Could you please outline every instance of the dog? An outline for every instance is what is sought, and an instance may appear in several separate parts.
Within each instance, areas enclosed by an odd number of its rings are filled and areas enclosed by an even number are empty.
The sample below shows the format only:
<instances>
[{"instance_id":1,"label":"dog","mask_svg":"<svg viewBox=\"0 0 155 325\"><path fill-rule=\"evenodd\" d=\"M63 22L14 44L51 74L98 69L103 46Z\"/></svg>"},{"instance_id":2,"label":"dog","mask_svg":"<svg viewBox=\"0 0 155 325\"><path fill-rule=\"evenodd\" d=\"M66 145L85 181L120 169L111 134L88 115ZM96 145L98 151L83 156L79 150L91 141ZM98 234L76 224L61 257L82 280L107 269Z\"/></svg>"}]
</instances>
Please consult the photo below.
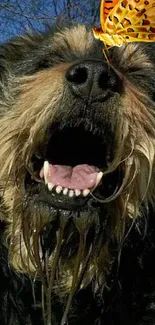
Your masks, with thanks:
<instances>
[{"instance_id":1,"label":"dog","mask_svg":"<svg viewBox=\"0 0 155 325\"><path fill-rule=\"evenodd\" d=\"M94 38L92 30L87 26L61 22L42 33L33 32L16 38L0 46L0 194L1 198L0 239L0 278L1 282L0 297L0 325L85 325L155 325L155 219L154 215L155 185L155 44L130 43L104 51L102 43Z\"/></svg>"}]
</instances>

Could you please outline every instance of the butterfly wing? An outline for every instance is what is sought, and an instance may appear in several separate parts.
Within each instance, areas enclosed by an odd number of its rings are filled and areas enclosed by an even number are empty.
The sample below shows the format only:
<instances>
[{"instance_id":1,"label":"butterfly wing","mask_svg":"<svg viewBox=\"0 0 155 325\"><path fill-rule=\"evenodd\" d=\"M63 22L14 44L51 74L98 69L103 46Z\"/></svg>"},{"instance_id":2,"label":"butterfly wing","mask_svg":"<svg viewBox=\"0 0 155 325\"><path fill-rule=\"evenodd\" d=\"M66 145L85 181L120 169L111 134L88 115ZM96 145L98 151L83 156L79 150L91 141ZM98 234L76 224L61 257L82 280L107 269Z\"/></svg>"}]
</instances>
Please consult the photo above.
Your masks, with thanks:
<instances>
[{"instance_id":1,"label":"butterfly wing","mask_svg":"<svg viewBox=\"0 0 155 325\"><path fill-rule=\"evenodd\" d=\"M126 42L155 42L155 25L150 27L151 26L145 26L145 27L134 25L136 26L132 26L132 28L127 28L122 31L122 32L120 31L119 35L122 35Z\"/></svg>"},{"instance_id":2,"label":"butterfly wing","mask_svg":"<svg viewBox=\"0 0 155 325\"><path fill-rule=\"evenodd\" d=\"M108 17L110 13L117 4L119 0L103 0L101 1L100 14L100 19L102 28L104 31L104 24L107 17L107 15Z\"/></svg>"},{"instance_id":3,"label":"butterfly wing","mask_svg":"<svg viewBox=\"0 0 155 325\"><path fill-rule=\"evenodd\" d=\"M119 0L101 0L100 11L100 15L101 29L100 27L94 28L93 27L93 31L95 38L100 39L102 39L102 34L105 33L105 22L110 13L116 5L117 4Z\"/></svg>"},{"instance_id":4,"label":"butterfly wing","mask_svg":"<svg viewBox=\"0 0 155 325\"><path fill-rule=\"evenodd\" d=\"M110 35L116 34L122 36L127 42L142 41L151 41L149 42L155 41L155 4L154 0L120 0L112 10L106 18L104 25L104 32Z\"/></svg>"}]
</instances>

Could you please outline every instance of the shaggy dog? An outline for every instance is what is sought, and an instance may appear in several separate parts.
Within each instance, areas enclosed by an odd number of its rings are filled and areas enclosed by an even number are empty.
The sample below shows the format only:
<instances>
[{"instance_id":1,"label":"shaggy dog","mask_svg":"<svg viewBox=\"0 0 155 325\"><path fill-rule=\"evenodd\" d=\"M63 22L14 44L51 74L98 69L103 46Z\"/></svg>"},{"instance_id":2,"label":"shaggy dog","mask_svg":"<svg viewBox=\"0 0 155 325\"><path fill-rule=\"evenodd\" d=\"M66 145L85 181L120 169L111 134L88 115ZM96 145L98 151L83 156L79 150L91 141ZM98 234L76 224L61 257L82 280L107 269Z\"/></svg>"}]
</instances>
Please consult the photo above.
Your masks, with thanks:
<instances>
[{"instance_id":1,"label":"shaggy dog","mask_svg":"<svg viewBox=\"0 0 155 325\"><path fill-rule=\"evenodd\" d=\"M32 34L18 38L0 46L0 193L1 197L0 252L0 325L118 325L155 325L155 218L154 213L155 189L155 46L151 44L125 44L119 48L114 47L103 53L103 44L94 39L92 31L87 27L80 25L60 26L53 27L44 33Z\"/></svg>"}]
</instances>

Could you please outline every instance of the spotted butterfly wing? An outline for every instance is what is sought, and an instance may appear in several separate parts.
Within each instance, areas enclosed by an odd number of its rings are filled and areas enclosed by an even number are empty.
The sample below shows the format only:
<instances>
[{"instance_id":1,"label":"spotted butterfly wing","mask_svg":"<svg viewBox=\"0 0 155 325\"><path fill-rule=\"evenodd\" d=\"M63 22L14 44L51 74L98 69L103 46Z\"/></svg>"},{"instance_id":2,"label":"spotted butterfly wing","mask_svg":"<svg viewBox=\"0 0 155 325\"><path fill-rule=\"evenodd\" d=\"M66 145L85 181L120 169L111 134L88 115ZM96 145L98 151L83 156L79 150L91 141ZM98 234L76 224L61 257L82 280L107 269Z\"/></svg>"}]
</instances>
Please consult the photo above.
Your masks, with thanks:
<instances>
[{"instance_id":1,"label":"spotted butterfly wing","mask_svg":"<svg viewBox=\"0 0 155 325\"><path fill-rule=\"evenodd\" d=\"M100 15L101 25L102 28L94 28L93 31L95 37L103 41L105 45L112 46L120 46L127 42L155 42L155 0L102 0L101 3Z\"/></svg>"}]
</instances>

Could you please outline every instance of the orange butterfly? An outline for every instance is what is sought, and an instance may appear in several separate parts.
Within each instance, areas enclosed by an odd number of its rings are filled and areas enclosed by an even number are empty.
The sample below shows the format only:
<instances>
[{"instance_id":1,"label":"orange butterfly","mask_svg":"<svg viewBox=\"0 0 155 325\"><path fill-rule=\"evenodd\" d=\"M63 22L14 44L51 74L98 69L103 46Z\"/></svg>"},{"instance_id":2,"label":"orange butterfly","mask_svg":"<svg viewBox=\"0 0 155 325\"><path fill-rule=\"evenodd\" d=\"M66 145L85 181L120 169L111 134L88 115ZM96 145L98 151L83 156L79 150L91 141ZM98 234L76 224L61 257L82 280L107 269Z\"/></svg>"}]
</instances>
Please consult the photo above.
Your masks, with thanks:
<instances>
[{"instance_id":1,"label":"orange butterfly","mask_svg":"<svg viewBox=\"0 0 155 325\"><path fill-rule=\"evenodd\" d=\"M95 38L99 39L104 42L105 46L121 46L127 42L155 42L155 0L101 0L100 17L101 24L102 28L94 28L93 31Z\"/></svg>"}]
</instances>

